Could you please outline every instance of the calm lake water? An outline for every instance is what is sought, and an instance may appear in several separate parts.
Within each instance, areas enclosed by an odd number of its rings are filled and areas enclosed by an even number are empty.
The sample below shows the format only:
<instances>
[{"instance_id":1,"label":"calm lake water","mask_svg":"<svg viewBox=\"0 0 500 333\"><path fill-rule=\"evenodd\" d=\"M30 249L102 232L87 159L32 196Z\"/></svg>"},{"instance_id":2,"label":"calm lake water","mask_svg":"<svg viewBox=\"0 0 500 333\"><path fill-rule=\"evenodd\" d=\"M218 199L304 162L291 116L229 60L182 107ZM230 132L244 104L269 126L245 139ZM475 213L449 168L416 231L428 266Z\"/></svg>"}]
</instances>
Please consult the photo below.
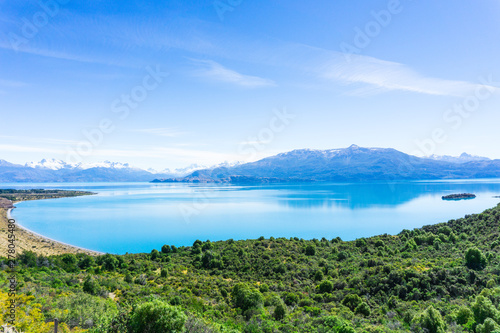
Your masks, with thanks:
<instances>
[{"instance_id":1,"label":"calm lake water","mask_svg":"<svg viewBox=\"0 0 500 333\"><path fill-rule=\"evenodd\" d=\"M467 214L478 213L499 203L500 179L465 181L430 181L389 183L272 185L247 186L133 183L104 183L0 184L0 188L51 188L93 191L99 193L94 196L33 201L19 203L12 214L18 223L33 231L56 240L86 248L100 251L121 254L128 252L150 252L153 248L160 249L164 243L179 246L192 244L195 239L208 240L243 239L265 237L333 238L339 236L345 240L386 233L395 235L403 229L410 229L461 217ZM448 194L469 192L477 194L477 199L458 201L443 201L441 197Z\"/></svg>"}]
</instances>

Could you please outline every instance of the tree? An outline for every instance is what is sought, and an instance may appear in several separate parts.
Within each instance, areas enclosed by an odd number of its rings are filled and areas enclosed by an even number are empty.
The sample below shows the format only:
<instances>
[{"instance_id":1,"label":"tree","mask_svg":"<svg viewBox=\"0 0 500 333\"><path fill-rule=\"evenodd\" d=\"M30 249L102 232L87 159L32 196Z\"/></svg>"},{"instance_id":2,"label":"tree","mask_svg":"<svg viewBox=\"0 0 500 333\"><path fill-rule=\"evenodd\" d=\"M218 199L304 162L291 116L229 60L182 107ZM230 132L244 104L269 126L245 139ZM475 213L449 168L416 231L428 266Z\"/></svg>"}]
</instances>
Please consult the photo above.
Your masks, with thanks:
<instances>
[{"instance_id":1,"label":"tree","mask_svg":"<svg viewBox=\"0 0 500 333\"><path fill-rule=\"evenodd\" d=\"M466 325L470 318L471 318L474 316L473 312L467 307L465 306L461 306L456 313L455 317L456 319L456 323L460 325Z\"/></svg>"},{"instance_id":2,"label":"tree","mask_svg":"<svg viewBox=\"0 0 500 333\"><path fill-rule=\"evenodd\" d=\"M286 315L286 307L281 301L276 305L273 315L276 320L282 320Z\"/></svg>"},{"instance_id":3,"label":"tree","mask_svg":"<svg viewBox=\"0 0 500 333\"><path fill-rule=\"evenodd\" d=\"M76 272L77 270L77 265L78 261L75 255L73 254L66 253L61 256L61 260L63 264L63 268L68 272Z\"/></svg>"},{"instance_id":4,"label":"tree","mask_svg":"<svg viewBox=\"0 0 500 333\"><path fill-rule=\"evenodd\" d=\"M83 286L83 291L92 295L97 295L100 291L100 286L98 282L90 276L85 279Z\"/></svg>"},{"instance_id":5,"label":"tree","mask_svg":"<svg viewBox=\"0 0 500 333\"><path fill-rule=\"evenodd\" d=\"M322 271L320 270L316 271L316 272L314 276L314 280L316 281L320 281L323 280L324 276Z\"/></svg>"},{"instance_id":6,"label":"tree","mask_svg":"<svg viewBox=\"0 0 500 333\"><path fill-rule=\"evenodd\" d=\"M95 265L95 261L93 257L88 255L85 255L80 261L78 265L81 269L86 269L91 267Z\"/></svg>"},{"instance_id":7,"label":"tree","mask_svg":"<svg viewBox=\"0 0 500 333\"><path fill-rule=\"evenodd\" d=\"M117 258L115 256L108 254L107 254L103 256L102 263L103 268L109 271L113 271L119 266L119 262Z\"/></svg>"},{"instance_id":8,"label":"tree","mask_svg":"<svg viewBox=\"0 0 500 333\"><path fill-rule=\"evenodd\" d=\"M500 331L500 327L493 319L489 318L487 318L484 322L484 324L479 324L476 329L476 332L479 333L490 333L495 332L495 333Z\"/></svg>"},{"instance_id":9,"label":"tree","mask_svg":"<svg viewBox=\"0 0 500 333\"><path fill-rule=\"evenodd\" d=\"M36 267L37 265L37 254L31 251L24 251L23 253L18 256L17 261L22 264L26 265L28 267Z\"/></svg>"},{"instance_id":10,"label":"tree","mask_svg":"<svg viewBox=\"0 0 500 333\"><path fill-rule=\"evenodd\" d=\"M475 321L479 324L482 324L488 318L499 319L499 312L492 303L490 299L482 295L478 295L475 301L471 306Z\"/></svg>"},{"instance_id":11,"label":"tree","mask_svg":"<svg viewBox=\"0 0 500 333\"><path fill-rule=\"evenodd\" d=\"M158 300L152 301L141 304L136 308L134 309L130 319L130 327L132 333L142 333L146 332L151 333L183 332L185 323L188 317L179 308Z\"/></svg>"},{"instance_id":12,"label":"tree","mask_svg":"<svg viewBox=\"0 0 500 333\"><path fill-rule=\"evenodd\" d=\"M413 323L417 332L440 333L445 333L445 324L441 315L439 311L437 310L431 305L423 312L419 314L413 319Z\"/></svg>"},{"instance_id":13,"label":"tree","mask_svg":"<svg viewBox=\"0 0 500 333\"><path fill-rule=\"evenodd\" d=\"M314 245L310 244L306 246L305 250L305 254L308 256L314 256L316 253L316 247Z\"/></svg>"},{"instance_id":14,"label":"tree","mask_svg":"<svg viewBox=\"0 0 500 333\"><path fill-rule=\"evenodd\" d=\"M355 294L349 294L342 300L342 304L349 308L352 312L353 311L363 302L360 296L359 296Z\"/></svg>"},{"instance_id":15,"label":"tree","mask_svg":"<svg viewBox=\"0 0 500 333\"><path fill-rule=\"evenodd\" d=\"M328 293L332 291L333 289L333 283L327 279L319 284L318 289L320 293Z\"/></svg>"},{"instance_id":16,"label":"tree","mask_svg":"<svg viewBox=\"0 0 500 333\"><path fill-rule=\"evenodd\" d=\"M233 298L234 305L244 311L253 308L258 308L262 305L263 301L262 295L257 289L251 288L247 285L243 283L239 283L234 286L231 294Z\"/></svg>"},{"instance_id":17,"label":"tree","mask_svg":"<svg viewBox=\"0 0 500 333\"><path fill-rule=\"evenodd\" d=\"M356 307L354 312L357 314L361 314L365 316L369 316L371 313L371 312L370 308L366 302L362 302Z\"/></svg>"},{"instance_id":18,"label":"tree","mask_svg":"<svg viewBox=\"0 0 500 333\"><path fill-rule=\"evenodd\" d=\"M153 249L150 254L151 260L153 260L157 259L160 255L159 251L155 249Z\"/></svg>"},{"instance_id":19,"label":"tree","mask_svg":"<svg viewBox=\"0 0 500 333\"><path fill-rule=\"evenodd\" d=\"M165 254L167 254L171 252L172 250L170 246L168 245L163 245L161 249L161 252Z\"/></svg>"},{"instance_id":20,"label":"tree","mask_svg":"<svg viewBox=\"0 0 500 333\"><path fill-rule=\"evenodd\" d=\"M479 270L483 269L486 265L487 260L483 253L477 248L473 248L469 248L466 252L465 256L466 264L470 269Z\"/></svg>"}]
</instances>

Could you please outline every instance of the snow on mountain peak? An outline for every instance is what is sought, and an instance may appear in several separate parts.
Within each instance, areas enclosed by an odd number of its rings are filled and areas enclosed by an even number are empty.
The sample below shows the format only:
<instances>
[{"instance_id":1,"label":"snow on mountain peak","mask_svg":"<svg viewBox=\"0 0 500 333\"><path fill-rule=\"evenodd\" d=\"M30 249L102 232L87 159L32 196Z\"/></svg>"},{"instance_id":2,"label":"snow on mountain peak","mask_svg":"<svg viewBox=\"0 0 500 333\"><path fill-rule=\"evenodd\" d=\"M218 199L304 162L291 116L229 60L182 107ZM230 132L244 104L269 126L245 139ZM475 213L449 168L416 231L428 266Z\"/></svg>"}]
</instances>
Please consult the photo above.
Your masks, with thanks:
<instances>
[{"instance_id":1,"label":"snow on mountain peak","mask_svg":"<svg viewBox=\"0 0 500 333\"><path fill-rule=\"evenodd\" d=\"M25 164L26 167L37 168L41 168L54 170L58 170L68 168L72 168L73 166L61 160L52 159L46 160L48 159L42 159L41 161L37 162L30 162Z\"/></svg>"},{"instance_id":2,"label":"snow on mountain peak","mask_svg":"<svg viewBox=\"0 0 500 333\"><path fill-rule=\"evenodd\" d=\"M474 161L490 161L490 159L485 157L478 156L469 154L464 152L459 156L458 157L454 156L442 155L444 156L438 155L432 155L428 157L431 159L441 161L457 163L464 163Z\"/></svg>"},{"instance_id":3,"label":"snow on mountain peak","mask_svg":"<svg viewBox=\"0 0 500 333\"><path fill-rule=\"evenodd\" d=\"M69 169L79 169L84 170L94 168L105 168L120 169L131 168L128 163L112 162L108 161L91 163L86 163L70 164L65 162L61 160L51 159L43 159L38 162L30 162L25 164L26 167L35 168L48 169L52 170Z\"/></svg>"}]
</instances>

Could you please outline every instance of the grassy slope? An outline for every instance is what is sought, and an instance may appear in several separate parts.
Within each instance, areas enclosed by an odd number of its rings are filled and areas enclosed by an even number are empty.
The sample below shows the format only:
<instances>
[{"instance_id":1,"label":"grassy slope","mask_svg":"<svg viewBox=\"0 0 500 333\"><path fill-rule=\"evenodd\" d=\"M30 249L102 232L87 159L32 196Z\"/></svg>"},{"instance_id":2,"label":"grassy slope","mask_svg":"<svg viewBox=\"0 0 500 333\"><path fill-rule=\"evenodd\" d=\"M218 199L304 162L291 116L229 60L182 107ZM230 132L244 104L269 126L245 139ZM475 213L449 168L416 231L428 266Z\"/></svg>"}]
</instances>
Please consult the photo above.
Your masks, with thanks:
<instances>
[{"instance_id":1,"label":"grassy slope","mask_svg":"<svg viewBox=\"0 0 500 333\"><path fill-rule=\"evenodd\" d=\"M484 212L456 220L411 231L405 230L396 236L384 235L348 242L337 239L330 240L272 239L213 242L197 242L197 246L180 248L174 253L131 254L122 256L107 255L97 258L97 262L85 255L67 255L44 258L26 254L20 258L21 266L18 274L20 293L34 295L46 320L57 316L70 326L95 327L102 323L101 332L126 321L134 304L157 298L178 306L188 313L187 327L204 327L207 332L233 329L250 332L349 332L349 327L361 332L402 332L417 331L421 326L416 317L431 305L439 311L448 331L478 330L484 318L467 315L465 322L457 314L460 309L472 308L477 295L488 293L494 307L498 308L500 290L495 289L499 281L499 247L500 206ZM471 269L465 265L465 250L478 247L485 257L487 267ZM237 297L232 292L238 283L244 283L249 293L253 293L255 302L237 304ZM273 316L278 305L285 303L286 316L278 321ZM61 309L79 309L79 314L63 313ZM6 281L5 272L0 281ZM97 307L100 318L95 317Z\"/></svg>"}]
</instances>

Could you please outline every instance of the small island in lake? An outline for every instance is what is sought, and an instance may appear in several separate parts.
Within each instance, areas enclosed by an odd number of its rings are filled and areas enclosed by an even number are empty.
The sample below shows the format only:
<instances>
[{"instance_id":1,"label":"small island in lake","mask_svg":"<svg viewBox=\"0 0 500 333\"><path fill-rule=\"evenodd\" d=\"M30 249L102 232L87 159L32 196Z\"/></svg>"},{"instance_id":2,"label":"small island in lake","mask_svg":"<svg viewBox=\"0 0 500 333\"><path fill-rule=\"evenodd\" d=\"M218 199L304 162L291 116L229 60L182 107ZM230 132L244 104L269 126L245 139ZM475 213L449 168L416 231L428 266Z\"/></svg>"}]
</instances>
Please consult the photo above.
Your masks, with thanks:
<instances>
[{"instance_id":1,"label":"small island in lake","mask_svg":"<svg viewBox=\"0 0 500 333\"><path fill-rule=\"evenodd\" d=\"M445 200L461 200L472 199L476 198L476 196L475 194L467 193L464 193L460 194L453 194L445 196L442 196L442 199Z\"/></svg>"}]
</instances>

